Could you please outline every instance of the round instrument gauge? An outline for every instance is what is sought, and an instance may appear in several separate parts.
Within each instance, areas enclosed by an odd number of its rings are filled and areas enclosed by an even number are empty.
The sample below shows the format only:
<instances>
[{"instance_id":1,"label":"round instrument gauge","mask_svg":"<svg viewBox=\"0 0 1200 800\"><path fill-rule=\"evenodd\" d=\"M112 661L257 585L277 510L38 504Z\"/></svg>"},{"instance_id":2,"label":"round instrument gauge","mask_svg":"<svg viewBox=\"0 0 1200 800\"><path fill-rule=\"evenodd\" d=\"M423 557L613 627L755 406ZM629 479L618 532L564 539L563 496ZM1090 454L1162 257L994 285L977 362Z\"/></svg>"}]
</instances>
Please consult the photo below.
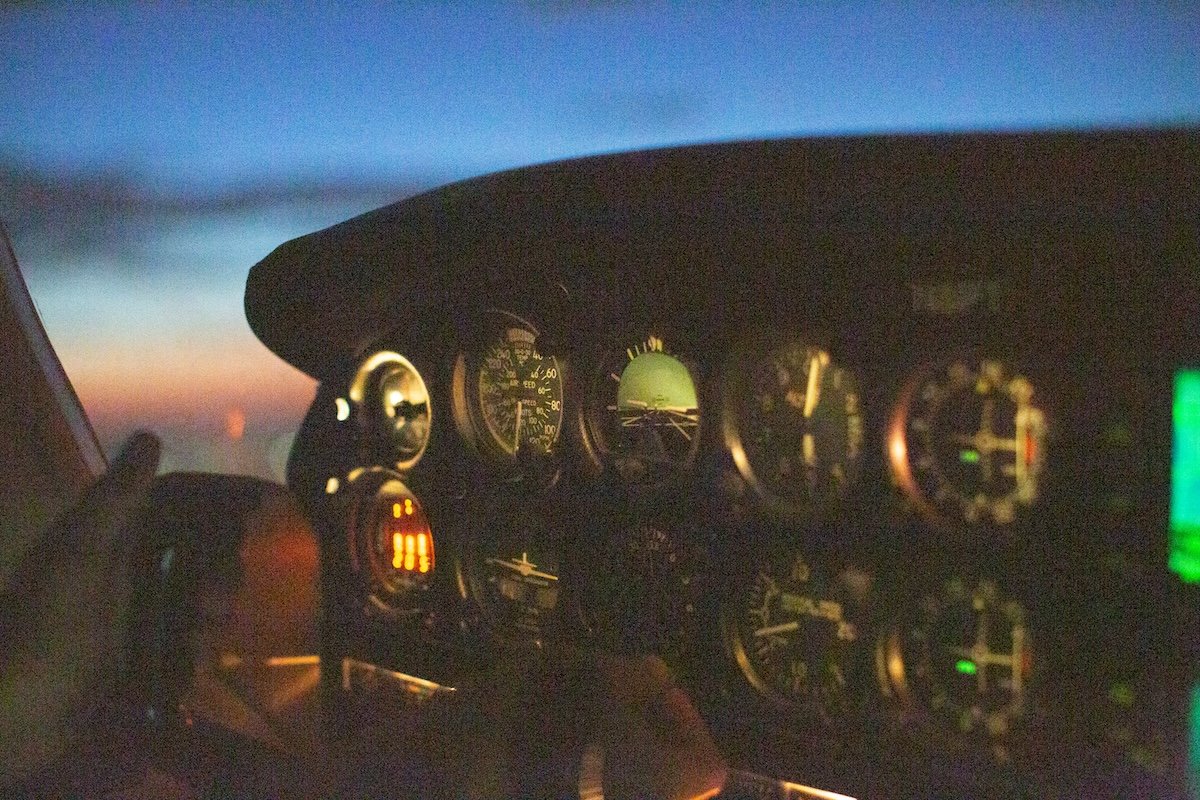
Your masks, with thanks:
<instances>
[{"instance_id":1,"label":"round instrument gauge","mask_svg":"<svg viewBox=\"0 0 1200 800\"><path fill-rule=\"evenodd\" d=\"M654 652L672 660L683 644L702 592L703 551L692 531L675 525L622 519L619 529L605 537L594 555L597 560L584 579L584 618L599 642L605 647L625 652Z\"/></svg>"},{"instance_id":2,"label":"round instrument gauge","mask_svg":"<svg viewBox=\"0 0 1200 800\"><path fill-rule=\"evenodd\" d=\"M880 644L878 666L883 686L910 712L927 719L936 726L953 733L978 733L994 737L1005 735L1023 712L1033 665L1033 653L1023 605L1002 595L994 581L981 580L972 585L957 578L947 581L939 591L926 594L915 609Z\"/></svg>"},{"instance_id":3,"label":"round instrument gauge","mask_svg":"<svg viewBox=\"0 0 1200 800\"><path fill-rule=\"evenodd\" d=\"M381 444L384 458L395 463L398 469L407 470L415 466L426 449L431 432L432 410L428 391L421 375L407 358L392 351L380 351L367 358L360 366L350 387L349 397L364 410L363 421L369 437ZM348 406L341 406L338 415L348 413Z\"/></svg>"},{"instance_id":4,"label":"round instrument gauge","mask_svg":"<svg viewBox=\"0 0 1200 800\"><path fill-rule=\"evenodd\" d=\"M477 604L487 625L502 638L539 639L546 633L559 601L561 550L537 518L527 515L511 524L484 528L476 532L468 544L462 578L464 593Z\"/></svg>"},{"instance_id":5,"label":"round instrument gauge","mask_svg":"<svg viewBox=\"0 0 1200 800\"><path fill-rule=\"evenodd\" d=\"M828 722L862 709L873 688L870 634L862 628L867 624L866 605L871 583L871 575L853 566L828 574L799 552L780 552L761 564L748 585L735 595L731 609L727 609L726 625L735 659L751 684L762 694L785 707L814 710Z\"/></svg>"},{"instance_id":6,"label":"round instrument gauge","mask_svg":"<svg viewBox=\"0 0 1200 800\"><path fill-rule=\"evenodd\" d=\"M762 353L742 352L732 366L733 391L728 394L724 424L727 444L742 477L763 497L795 513L823 507L841 499L859 472L864 430L857 383L852 373L832 361L827 351L800 341L789 341Z\"/></svg>"},{"instance_id":7,"label":"round instrument gauge","mask_svg":"<svg viewBox=\"0 0 1200 800\"><path fill-rule=\"evenodd\" d=\"M411 610L419 593L430 586L436 564L433 532L423 507L417 498L399 478L388 472L374 471L359 479L355 486L349 529L351 567L364 583L368 600L376 609L387 612Z\"/></svg>"},{"instance_id":8,"label":"round instrument gauge","mask_svg":"<svg viewBox=\"0 0 1200 800\"><path fill-rule=\"evenodd\" d=\"M652 335L643 341L607 355L593 382L591 402L588 411L588 427L600 456L612 466L623 479L635 483L663 477L663 473L689 466L698 449L701 417L697 390L692 371L684 361L668 349L662 339Z\"/></svg>"},{"instance_id":9,"label":"round instrument gauge","mask_svg":"<svg viewBox=\"0 0 1200 800\"><path fill-rule=\"evenodd\" d=\"M543 457L553 453L561 433L564 409L564 379L561 365L555 356L542 354L537 347L538 331L527 322L504 312L494 312L490 322L491 332L480 347L471 352L460 354L456 362L454 378L454 401L460 428L466 437L494 456L509 460L524 452Z\"/></svg>"},{"instance_id":10,"label":"round instrument gauge","mask_svg":"<svg viewBox=\"0 0 1200 800\"><path fill-rule=\"evenodd\" d=\"M1032 382L997 360L970 361L959 359L919 375L905 388L888 433L888 459L897 482L928 517L977 523L989 521L1001 525L1013 522L1020 512L1033 506L1038 498L1046 455L1047 421L1037 402Z\"/></svg>"}]
</instances>

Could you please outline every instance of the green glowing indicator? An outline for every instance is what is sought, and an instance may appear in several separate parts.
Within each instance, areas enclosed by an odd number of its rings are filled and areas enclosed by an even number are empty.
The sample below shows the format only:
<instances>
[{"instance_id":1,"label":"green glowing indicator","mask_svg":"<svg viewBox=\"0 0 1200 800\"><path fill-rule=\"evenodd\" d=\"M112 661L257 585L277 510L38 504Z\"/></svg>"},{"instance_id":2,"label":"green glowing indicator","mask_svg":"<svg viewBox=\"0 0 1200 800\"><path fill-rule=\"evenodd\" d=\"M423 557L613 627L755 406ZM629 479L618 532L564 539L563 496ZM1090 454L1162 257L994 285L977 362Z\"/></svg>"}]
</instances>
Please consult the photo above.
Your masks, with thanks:
<instances>
[{"instance_id":1,"label":"green glowing indicator","mask_svg":"<svg viewBox=\"0 0 1200 800\"><path fill-rule=\"evenodd\" d=\"M960 460L964 463L969 463L973 464L979 462L980 456L979 452L972 450L965 450L960 452Z\"/></svg>"},{"instance_id":2,"label":"green glowing indicator","mask_svg":"<svg viewBox=\"0 0 1200 800\"><path fill-rule=\"evenodd\" d=\"M624 369L618 386L617 405L620 410L653 410L695 413L698 404L695 386L687 369L678 359L661 352L645 352L634 358Z\"/></svg>"},{"instance_id":3,"label":"green glowing indicator","mask_svg":"<svg viewBox=\"0 0 1200 800\"><path fill-rule=\"evenodd\" d=\"M977 674L978 668L974 661L964 659L956 662L955 667L958 672L965 675L973 675Z\"/></svg>"},{"instance_id":4,"label":"green glowing indicator","mask_svg":"<svg viewBox=\"0 0 1200 800\"><path fill-rule=\"evenodd\" d=\"M1190 727L1190 744L1189 767L1192 796L1200 799L1200 684L1193 689L1191 706Z\"/></svg>"},{"instance_id":5,"label":"green glowing indicator","mask_svg":"<svg viewBox=\"0 0 1200 800\"><path fill-rule=\"evenodd\" d=\"M1128 684L1121 683L1117 683L1110 688L1109 697L1114 703L1125 708L1130 708L1133 706L1135 699L1134 693Z\"/></svg>"},{"instance_id":6,"label":"green glowing indicator","mask_svg":"<svg viewBox=\"0 0 1200 800\"><path fill-rule=\"evenodd\" d=\"M1172 470L1170 521L1171 551L1168 566L1186 583L1200 583L1200 369L1180 370L1175 376L1173 415L1174 428Z\"/></svg>"}]
</instances>

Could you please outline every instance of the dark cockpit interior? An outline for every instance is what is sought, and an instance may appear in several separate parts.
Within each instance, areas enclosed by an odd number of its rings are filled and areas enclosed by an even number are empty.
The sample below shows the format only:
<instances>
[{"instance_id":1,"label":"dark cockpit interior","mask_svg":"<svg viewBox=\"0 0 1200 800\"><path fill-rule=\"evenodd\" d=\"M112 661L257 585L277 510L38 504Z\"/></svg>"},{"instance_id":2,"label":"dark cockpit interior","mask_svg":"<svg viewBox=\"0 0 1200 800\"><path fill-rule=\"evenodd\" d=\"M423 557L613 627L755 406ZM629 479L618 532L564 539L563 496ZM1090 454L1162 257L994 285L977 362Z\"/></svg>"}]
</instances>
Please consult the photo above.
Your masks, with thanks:
<instances>
[{"instance_id":1,"label":"dark cockpit interior","mask_svg":"<svg viewBox=\"0 0 1200 800\"><path fill-rule=\"evenodd\" d=\"M155 476L160 443L140 433L107 466L4 242L0 325L6 339L4 578L0 591L0 792L8 796L186 797L891 798L1197 798L1200 784L1200 135L1195 128L779 139L648 150L537 165L444 186L282 244L249 271L244 308L253 332L278 356L319 382L287 463L287 487L248 477L179 472Z\"/></svg>"},{"instance_id":2,"label":"dark cockpit interior","mask_svg":"<svg viewBox=\"0 0 1200 800\"><path fill-rule=\"evenodd\" d=\"M560 650L660 658L695 707L731 770L721 797L1187 797L1196 775L1200 630L1200 138L1194 130L895 136L754 141L637 152L540 165L452 184L285 243L251 269L244 299L251 328L273 352L321 382L289 460L288 482L319 541L321 697L333 732L385 731L415 709L493 679L497 663L534 664ZM529 714L571 713L533 699Z\"/></svg>"}]
</instances>

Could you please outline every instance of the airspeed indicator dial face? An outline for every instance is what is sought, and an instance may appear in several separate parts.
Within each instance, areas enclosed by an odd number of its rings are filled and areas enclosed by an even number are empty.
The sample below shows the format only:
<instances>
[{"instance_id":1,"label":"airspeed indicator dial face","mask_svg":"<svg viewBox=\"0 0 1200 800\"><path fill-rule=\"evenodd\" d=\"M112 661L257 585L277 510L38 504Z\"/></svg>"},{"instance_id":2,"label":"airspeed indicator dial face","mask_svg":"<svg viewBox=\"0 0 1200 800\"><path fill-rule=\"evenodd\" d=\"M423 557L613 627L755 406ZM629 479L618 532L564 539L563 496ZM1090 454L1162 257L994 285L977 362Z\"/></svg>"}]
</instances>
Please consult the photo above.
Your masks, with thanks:
<instances>
[{"instance_id":1,"label":"airspeed indicator dial face","mask_svg":"<svg viewBox=\"0 0 1200 800\"><path fill-rule=\"evenodd\" d=\"M478 373L479 401L486 427L495 445L506 454L515 455L520 448L530 448L541 454L552 452L561 430L563 414L563 384L559 364L553 356L543 356L536 348L534 334L526 329L514 326L505 330L501 338L491 344L483 354Z\"/></svg>"},{"instance_id":2,"label":"airspeed indicator dial face","mask_svg":"<svg viewBox=\"0 0 1200 800\"><path fill-rule=\"evenodd\" d=\"M540 351L537 328L514 315L500 311L490 311L481 337L456 358L453 381L453 400L455 421L461 434L488 460L501 466L519 464L523 472L533 469L532 465L551 465L561 436L564 411L564 382L563 366L557 357Z\"/></svg>"}]
</instances>

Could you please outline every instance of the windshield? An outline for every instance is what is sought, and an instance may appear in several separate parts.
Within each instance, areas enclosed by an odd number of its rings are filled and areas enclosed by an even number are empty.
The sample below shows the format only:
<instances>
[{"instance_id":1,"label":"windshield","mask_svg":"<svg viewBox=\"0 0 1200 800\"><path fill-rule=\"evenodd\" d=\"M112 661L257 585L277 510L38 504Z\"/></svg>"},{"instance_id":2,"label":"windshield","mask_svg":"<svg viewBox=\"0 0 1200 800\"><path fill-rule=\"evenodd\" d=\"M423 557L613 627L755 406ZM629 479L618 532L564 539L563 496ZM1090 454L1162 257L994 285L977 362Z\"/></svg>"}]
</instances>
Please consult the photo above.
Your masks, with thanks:
<instances>
[{"instance_id":1,"label":"windshield","mask_svg":"<svg viewBox=\"0 0 1200 800\"><path fill-rule=\"evenodd\" d=\"M493 170L585 154L698 141L847 133L1197 124L1200 115L1200 10L1186 3L1097 8L1086 4L983 3L898 9L886 4L593 3L533 0L525 3L360 5L332 9L223 6L205 9L142 5L19 4L0 11L6 58L0 73L0 209L45 325L106 450L112 453L134 428L151 428L164 440L163 469L244 473L281 479L287 452L316 383L262 348L246 325L241 300L247 269L283 241L445 182Z\"/></svg>"}]
</instances>

